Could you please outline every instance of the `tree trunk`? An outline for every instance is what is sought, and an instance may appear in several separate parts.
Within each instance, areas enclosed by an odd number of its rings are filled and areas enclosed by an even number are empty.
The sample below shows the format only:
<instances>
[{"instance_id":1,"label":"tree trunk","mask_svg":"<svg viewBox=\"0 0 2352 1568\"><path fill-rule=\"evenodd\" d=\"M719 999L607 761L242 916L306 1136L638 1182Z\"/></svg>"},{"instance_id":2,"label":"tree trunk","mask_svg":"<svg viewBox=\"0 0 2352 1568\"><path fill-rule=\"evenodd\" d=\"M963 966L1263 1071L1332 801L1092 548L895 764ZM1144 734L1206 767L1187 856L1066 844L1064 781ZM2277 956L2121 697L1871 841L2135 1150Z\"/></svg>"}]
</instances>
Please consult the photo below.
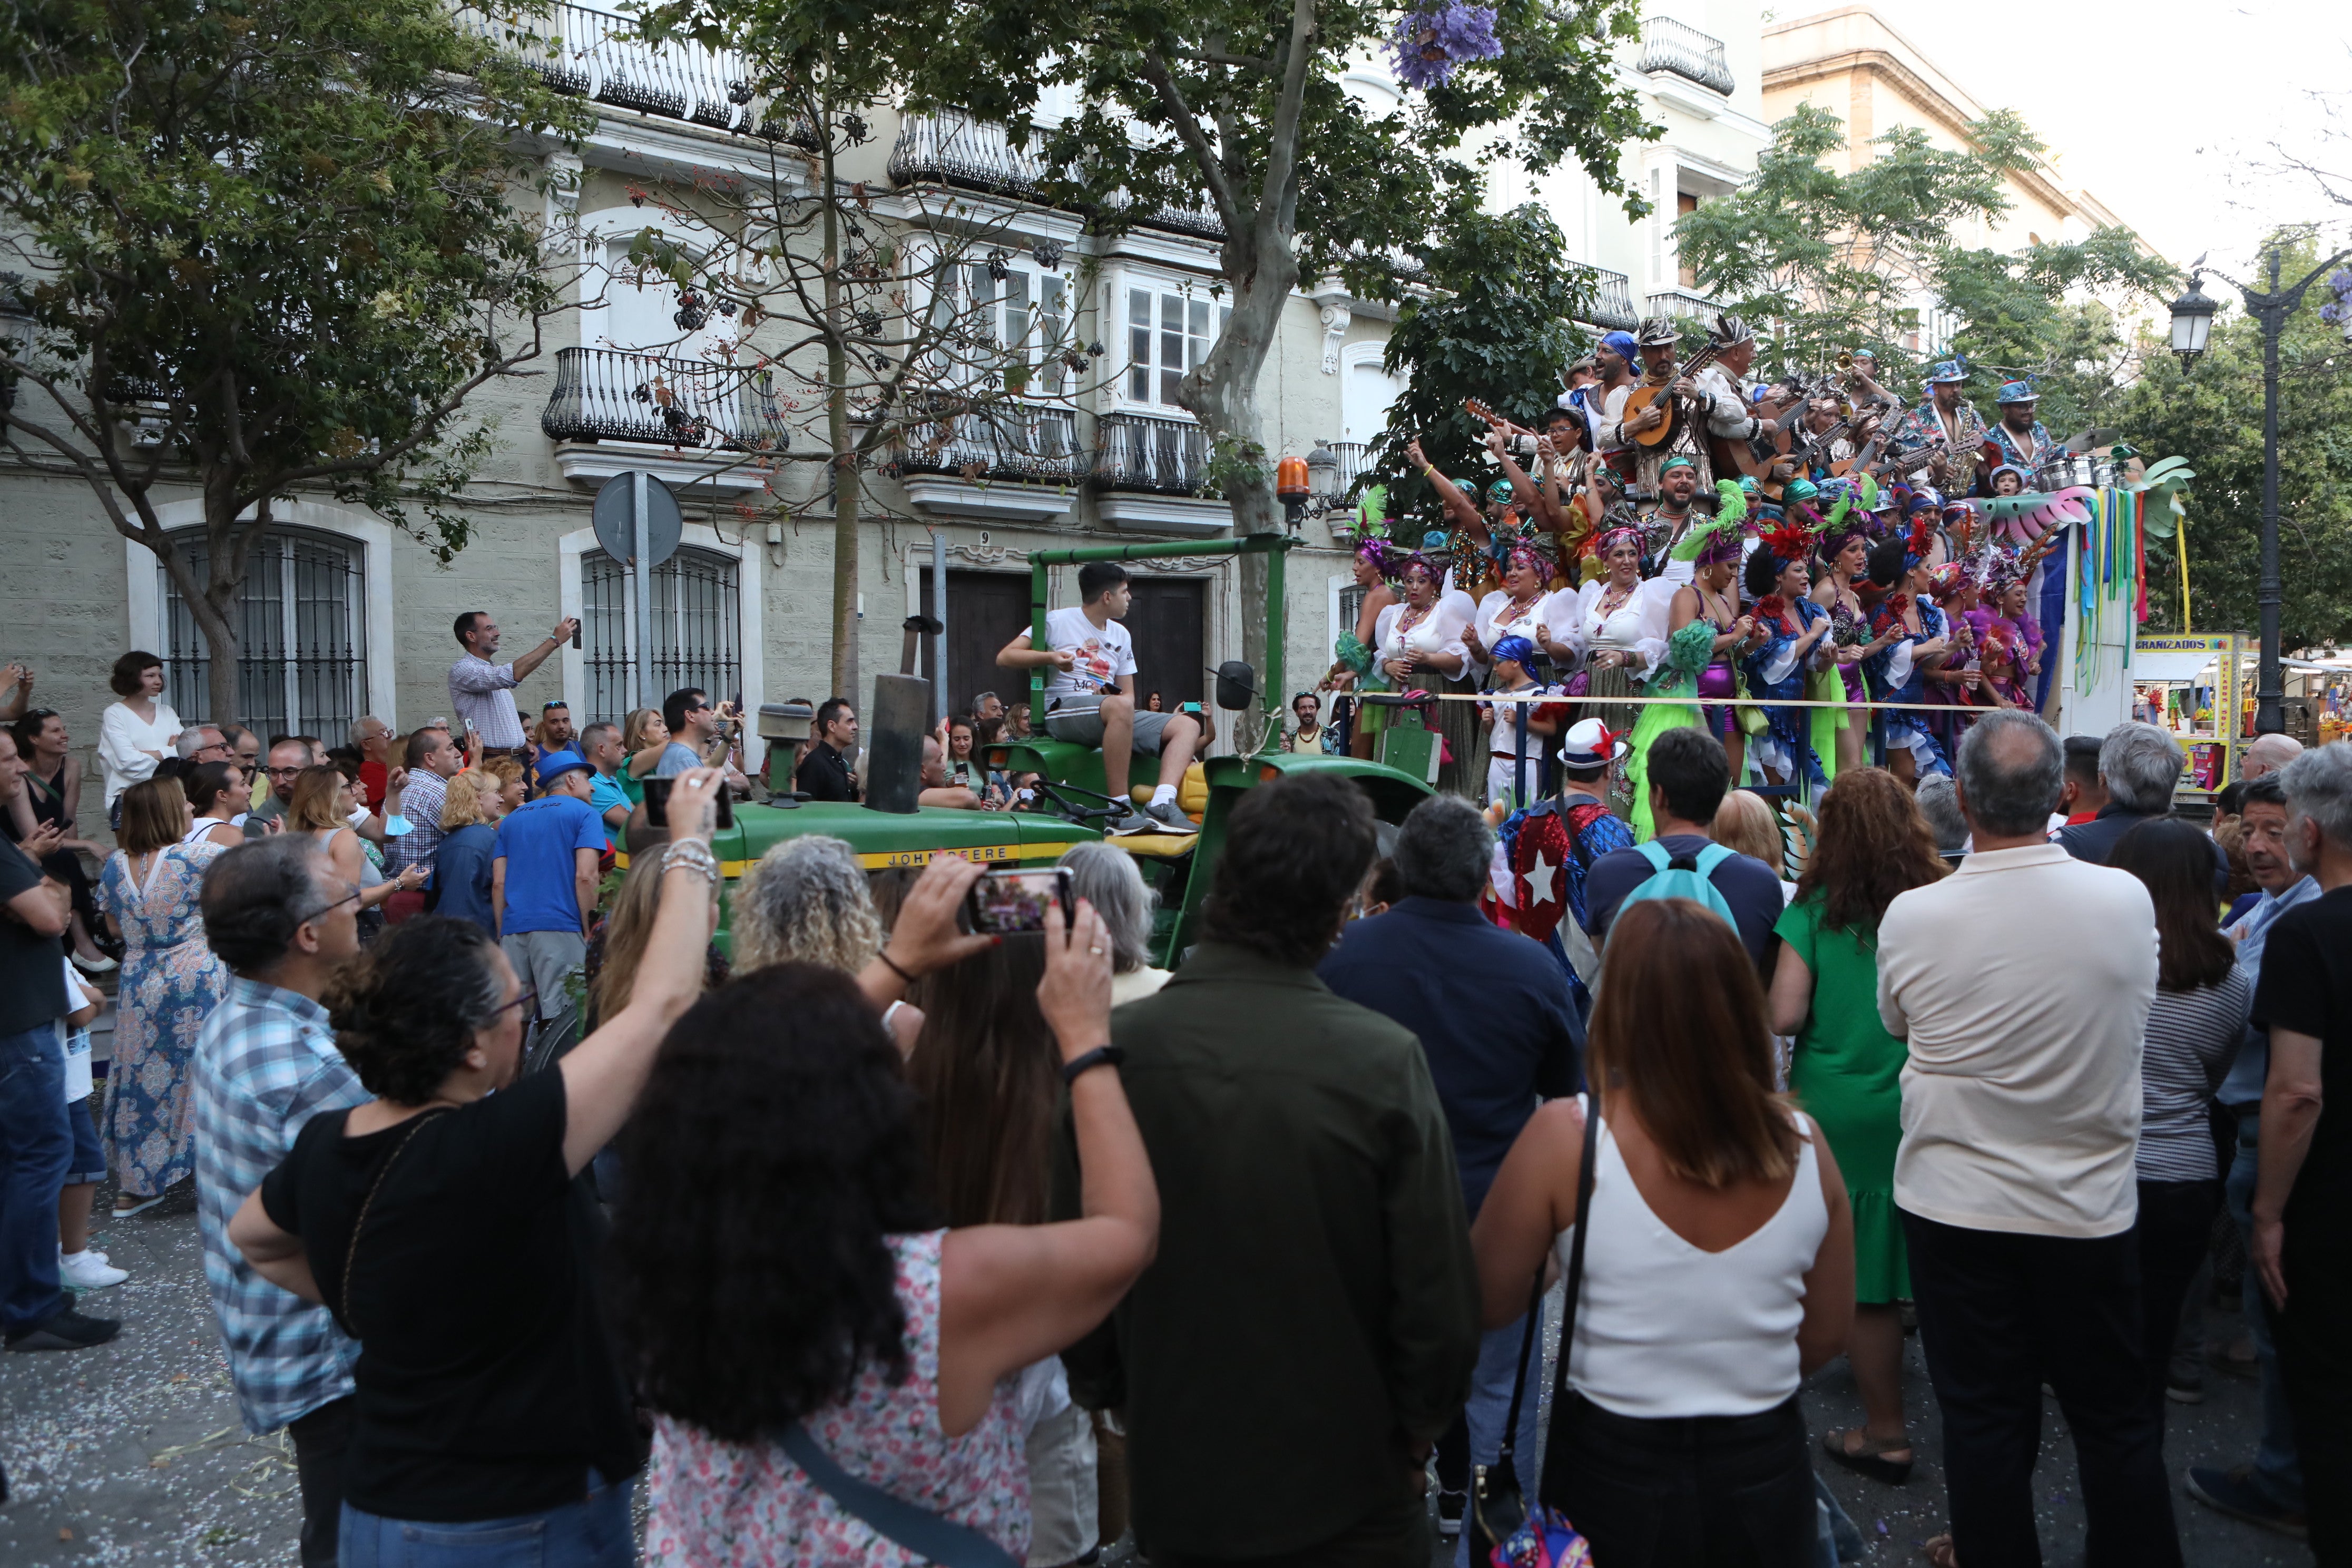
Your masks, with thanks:
<instances>
[{"instance_id":1,"label":"tree trunk","mask_svg":"<svg viewBox=\"0 0 2352 1568\"><path fill-rule=\"evenodd\" d=\"M1259 378L1278 331L1281 312L1298 277L1286 230L1266 254L1246 237L1228 237L1222 258L1224 276L1234 290L1233 312L1203 363L1185 377L1179 398L1194 413L1212 446L1223 442L1233 466L1224 486L1237 536L1277 532L1285 526L1274 489L1276 455L1265 446L1258 401ZM1238 582L1244 658L1262 678L1267 668L1268 558L1261 552L1241 556ZM1261 703L1271 711L1280 701L1279 693L1265 692Z\"/></svg>"},{"instance_id":2,"label":"tree trunk","mask_svg":"<svg viewBox=\"0 0 2352 1568\"><path fill-rule=\"evenodd\" d=\"M824 290L826 339L827 430L835 499L833 611L834 618L833 692L863 708L859 688L857 602L861 552L858 530L859 476L847 418L848 369L843 336L839 216L835 206L830 114L821 116L819 136L824 144L822 204Z\"/></svg>"}]
</instances>

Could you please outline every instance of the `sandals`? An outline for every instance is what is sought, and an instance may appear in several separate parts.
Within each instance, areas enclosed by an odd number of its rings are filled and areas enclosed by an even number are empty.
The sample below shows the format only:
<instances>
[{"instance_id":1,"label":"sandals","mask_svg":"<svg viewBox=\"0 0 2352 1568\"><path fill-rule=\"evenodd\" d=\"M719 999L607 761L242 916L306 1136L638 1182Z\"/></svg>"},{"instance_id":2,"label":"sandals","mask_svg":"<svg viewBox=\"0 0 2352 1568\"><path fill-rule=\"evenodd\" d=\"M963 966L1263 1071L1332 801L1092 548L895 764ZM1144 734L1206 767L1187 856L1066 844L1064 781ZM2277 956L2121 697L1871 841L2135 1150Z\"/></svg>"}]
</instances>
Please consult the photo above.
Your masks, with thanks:
<instances>
[{"instance_id":1,"label":"sandals","mask_svg":"<svg viewBox=\"0 0 2352 1568\"><path fill-rule=\"evenodd\" d=\"M1906 1483L1913 1468L1914 1460L1892 1461L1882 1457L1888 1451L1913 1447L1908 1436L1891 1439L1872 1437L1855 1431L1860 1439L1860 1448L1850 1450L1846 1446L1847 1429L1835 1429L1824 1434L1820 1442L1823 1452L1837 1463L1868 1478L1893 1486Z\"/></svg>"},{"instance_id":2,"label":"sandals","mask_svg":"<svg viewBox=\"0 0 2352 1568\"><path fill-rule=\"evenodd\" d=\"M138 1198L131 1206L114 1206L110 1212L110 1217L118 1220L127 1218L144 1212L164 1202L164 1195L158 1195Z\"/></svg>"}]
</instances>

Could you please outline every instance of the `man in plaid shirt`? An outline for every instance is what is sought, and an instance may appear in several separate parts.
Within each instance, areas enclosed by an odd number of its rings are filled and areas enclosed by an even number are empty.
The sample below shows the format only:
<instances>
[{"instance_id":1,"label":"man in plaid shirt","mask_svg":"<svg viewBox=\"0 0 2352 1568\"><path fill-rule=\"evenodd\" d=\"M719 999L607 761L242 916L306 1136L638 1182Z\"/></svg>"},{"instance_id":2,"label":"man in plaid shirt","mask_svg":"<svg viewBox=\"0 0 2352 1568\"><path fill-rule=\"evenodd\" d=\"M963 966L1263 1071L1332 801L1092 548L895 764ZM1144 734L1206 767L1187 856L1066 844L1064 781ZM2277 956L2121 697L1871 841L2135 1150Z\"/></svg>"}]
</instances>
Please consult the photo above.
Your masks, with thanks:
<instances>
[{"instance_id":1,"label":"man in plaid shirt","mask_svg":"<svg viewBox=\"0 0 2352 1568\"><path fill-rule=\"evenodd\" d=\"M408 736L402 759L407 773L403 800L403 814L412 825L409 832L385 841L385 874L394 878L411 865L422 865L429 870L445 835L441 823L447 780L465 767L465 756L447 729L436 722L420 728ZM394 892L384 905L387 922L397 923L423 911L425 895L420 890Z\"/></svg>"},{"instance_id":2,"label":"man in plaid shirt","mask_svg":"<svg viewBox=\"0 0 2352 1568\"><path fill-rule=\"evenodd\" d=\"M234 973L226 996L209 1016L194 1050L191 1076L199 1214L206 1283L220 1321L244 1425L256 1435L289 1426L294 1442L303 1510L299 1556L306 1568L336 1563L343 1453L352 1424L351 1366L359 1347L338 1329L329 1312L260 1278L226 1237L228 1223L246 1197L290 1151L302 1126L318 1112L360 1105L372 1098L338 1052L321 996L334 967L357 952L357 887L341 879L308 837L288 834L237 847L213 863L205 879L201 905L208 942Z\"/></svg>"}]
</instances>

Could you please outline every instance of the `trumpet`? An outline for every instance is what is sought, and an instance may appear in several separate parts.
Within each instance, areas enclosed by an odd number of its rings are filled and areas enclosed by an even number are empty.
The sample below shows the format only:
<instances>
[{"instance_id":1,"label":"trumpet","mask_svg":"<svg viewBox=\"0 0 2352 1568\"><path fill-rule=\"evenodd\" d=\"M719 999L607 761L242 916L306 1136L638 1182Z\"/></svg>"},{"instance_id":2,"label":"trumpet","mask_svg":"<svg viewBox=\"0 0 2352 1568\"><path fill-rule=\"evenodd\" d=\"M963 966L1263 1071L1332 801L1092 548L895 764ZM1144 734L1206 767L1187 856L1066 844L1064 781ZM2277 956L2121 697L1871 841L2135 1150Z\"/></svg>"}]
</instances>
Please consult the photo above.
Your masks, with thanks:
<instances>
[{"instance_id":1,"label":"trumpet","mask_svg":"<svg viewBox=\"0 0 2352 1568\"><path fill-rule=\"evenodd\" d=\"M1851 351L1840 351L1833 361L1834 369L1841 376L1851 374L1854 367L1854 356Z\"/></svg>"}]
</instances>

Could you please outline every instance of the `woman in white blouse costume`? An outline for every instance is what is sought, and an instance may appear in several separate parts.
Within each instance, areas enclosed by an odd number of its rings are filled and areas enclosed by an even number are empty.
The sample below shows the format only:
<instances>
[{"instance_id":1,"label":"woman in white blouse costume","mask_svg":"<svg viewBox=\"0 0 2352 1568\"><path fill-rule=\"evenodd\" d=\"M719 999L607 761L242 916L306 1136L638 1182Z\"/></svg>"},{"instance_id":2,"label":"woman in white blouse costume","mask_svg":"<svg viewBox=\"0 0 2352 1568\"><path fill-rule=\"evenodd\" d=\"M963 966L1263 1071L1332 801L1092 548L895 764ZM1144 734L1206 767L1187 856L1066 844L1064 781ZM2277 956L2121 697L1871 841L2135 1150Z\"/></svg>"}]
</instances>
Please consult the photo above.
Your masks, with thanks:
<instances>
[{"instance_id":1,"label":"woman in white blouse costume","mask_svg":"<svg viewBox=\"0 0 2352 1568\"><path fill-rule=\"evenodd\" d=\"M1675 588L1692 574L1688 563L1671 563L1663 575L1644 581L1640 574L1643 538L1638 527L1623 524L1603 531L1593 547L1606 572L1601 578L1552 593L1541 606L1539 645L1551 656L1556 672L1583 666L1568 688L1571 695L1606 698L1639 695L1635 682L1647 679L1664 654L1668 611ZM1601 702L1580 716L1601 718L1613 730L1629 729L1636 711L1631 705Z\"/></svg>"},{"instance_id":2,"label":"woman in white blouse costume","mask_svg":"<svg viewBox=\"0 0 2352 1568\"><path fill-rule=\"evenodd\" d=\"M1421 553L1410 557L1402 574L1405 599L1382 610L1376 623L1376 658L1400 690L1437 688L1443 679L1458 679L1470 661L1464 636L1472 616L1466 594L1441 592L1442 576L1437 567Z\"/></svg>"},{"instance_id":3,"label":"woman in white blouse costume","mask_svg":"<svg viewBox=\"0 0 2352 1568\"><path fill-rule=\"evenodd\" d=\"M1543 611L1549 596L1547 590L1552 569L1551 560L1529 542L1512 543L1505 557L1501 587L1486 594L1478 604L1473 623L1465 635L1465 647L1475 663L1489 666L1493 647L1506 637L1519 636L1543 647L1539 634L1545 625Z\"/></svg>"},{"instance_id":4,"label":"woman in white blouse costume","mask_svg":"<svg viewBox=\"0 0 2352 1568\"><path fill-rule=\"evenodd\" d=\"M131 784L151 778L163 757L171 754L183 725L175 712L160 700L165 675L163 660L150 653L135 650L117 659L109 683L121 700L104 709L97 751L104 779L104 801L110 812L122 792Z\"/></svg>"}]
</instances>

